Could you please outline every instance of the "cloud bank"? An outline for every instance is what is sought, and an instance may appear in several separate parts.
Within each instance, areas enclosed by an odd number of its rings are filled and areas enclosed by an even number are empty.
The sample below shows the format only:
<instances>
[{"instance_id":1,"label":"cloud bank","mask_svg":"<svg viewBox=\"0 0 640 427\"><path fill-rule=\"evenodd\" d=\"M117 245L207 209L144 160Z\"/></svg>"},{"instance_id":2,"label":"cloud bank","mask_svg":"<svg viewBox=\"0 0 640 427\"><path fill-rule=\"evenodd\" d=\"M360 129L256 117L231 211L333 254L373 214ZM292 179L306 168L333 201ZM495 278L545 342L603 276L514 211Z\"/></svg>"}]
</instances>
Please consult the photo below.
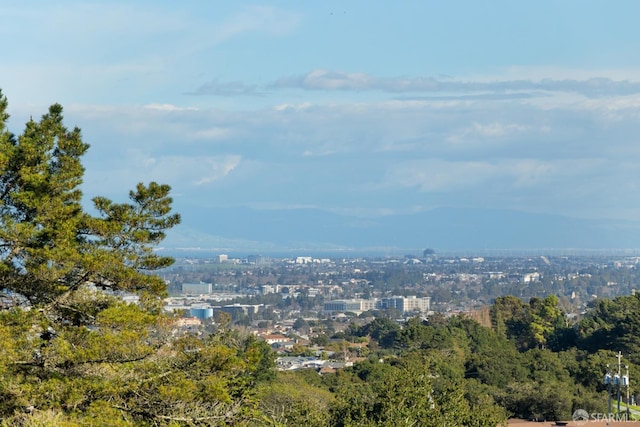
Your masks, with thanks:
<instances>
[{"instance_id":1,"label":"cloud bank","mask_svg":"<svg viewBox=\"0 0 640 427\"><path fill-rule=\"evenodd\" d=\"M89 153L87 188L99 187L110 164L100 152L109 138L109 150L120 150L125 154L112 163L113 170L121 170L110 181L132 186L133 175L171 181L183 199L214 206L311 206L328 211L357 212L364 215L432 209L441 206L460 207L471 206L539 212L552 212L575 217L634 219L640 209L640 200L632 196L640 187L640 144L640 96L637 83L609 79L470 82L441 82L424 78L399 81L375 78L356 73L324 73L311 84L303 79L282 79L268 89L276 93L273 105L262 108L210 109L157 104L108 110L79 106L73 109L73 116L97 142L96 154ZM310 99L278 104L277 91L295 87L316 89L323 87L330 91L387 91L391 97L368 100L314 101ZM459 96L428 98L397 98L398 93L455 91ZM505 91L509 88L529 96L463 96L474 91ZM235 96L244 97L246 88L256 92L267 89L238 83Z\"/></svg>"}]
</instances>

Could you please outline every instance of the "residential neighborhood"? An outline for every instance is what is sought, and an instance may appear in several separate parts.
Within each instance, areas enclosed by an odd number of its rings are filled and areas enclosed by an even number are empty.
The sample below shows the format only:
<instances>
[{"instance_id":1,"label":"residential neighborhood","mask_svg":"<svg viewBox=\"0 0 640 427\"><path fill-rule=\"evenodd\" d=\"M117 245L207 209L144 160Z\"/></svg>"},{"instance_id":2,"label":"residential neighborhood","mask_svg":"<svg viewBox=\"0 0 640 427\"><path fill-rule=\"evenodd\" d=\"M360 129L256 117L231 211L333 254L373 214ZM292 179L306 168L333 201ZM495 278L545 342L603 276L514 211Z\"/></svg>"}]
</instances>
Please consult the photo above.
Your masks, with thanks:
<instances>
[{"instance_id":1,"label":"residential neighborhood","mask_svg":"<svg viewBox=\"0 0 640 427\"><path fill-rule=\"evenodd\" d=\"M589 301L599 296L612 297L634 293L635 267L640 259L626 256L598 257L540 256L520 257L440 256L430 249L421 254L382 258L318 258L303 256L288 258L272 258L264 256L230 257L226 255L208 258L178 258L175 266L162 272L172 295L165 300L165 310L182 318L179 324L183 333L205 334L227 325L242 329L268 344L277 357L277 370L315 369L323 375L351 365L370 352L369 340L363 337L356 340L349 332L350 328L363 327L381 317L400 325L412 318L446 317L463 314L489 326L486 308L498 296L509 293L523 298L558 294L568 317L575 321Z\"/></svg>"}]
</instances>

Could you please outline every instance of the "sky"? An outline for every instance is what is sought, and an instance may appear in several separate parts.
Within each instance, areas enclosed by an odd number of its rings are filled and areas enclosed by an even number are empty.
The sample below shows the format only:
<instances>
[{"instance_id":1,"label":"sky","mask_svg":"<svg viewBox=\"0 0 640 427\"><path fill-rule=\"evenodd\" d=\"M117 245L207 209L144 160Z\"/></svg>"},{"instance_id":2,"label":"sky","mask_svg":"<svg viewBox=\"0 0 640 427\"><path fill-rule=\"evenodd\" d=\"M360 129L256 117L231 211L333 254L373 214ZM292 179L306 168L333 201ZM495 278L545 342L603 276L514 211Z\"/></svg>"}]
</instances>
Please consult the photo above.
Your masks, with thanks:
<instances>
[{"instance_id":1,"label":"sky","mask_svg":"<svg viewBox=\"0 0 640 427\"><path fill-rule=\"evenodd\" d=\"M0 87L9 100L10 128L20 134L28 117L40 117L53 102L64 105L66 126L79 126L91 148L85 159L86 174L83 188L87 197L102 195L120 200L139 182L157 181L171 185L176 207L188 227L190 213L219 207L282 210L307 208L364 218L423 212L439 208L502 209L586 219L638 220L640 216L640 32L640 1L545 0L533 2L456 0L448 1L194 1L61 1L5 1L1 5L3 47L0 62Z\"/></svg>"}]
</instances>

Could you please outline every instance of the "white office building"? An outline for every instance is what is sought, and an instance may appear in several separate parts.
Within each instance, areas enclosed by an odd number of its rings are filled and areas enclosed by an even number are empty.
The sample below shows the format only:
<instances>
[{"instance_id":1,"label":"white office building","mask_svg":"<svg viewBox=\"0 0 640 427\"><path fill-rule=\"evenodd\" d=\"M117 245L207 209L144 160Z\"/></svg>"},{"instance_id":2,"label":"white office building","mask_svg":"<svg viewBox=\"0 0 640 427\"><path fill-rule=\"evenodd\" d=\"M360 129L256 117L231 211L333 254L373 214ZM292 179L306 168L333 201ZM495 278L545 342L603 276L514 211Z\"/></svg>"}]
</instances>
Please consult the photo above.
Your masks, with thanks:
<instances>
[{"instance_id":1,"label":"white office building","mask_svg":"<svg viewBox=\"0 0 640 427\"><path fill-rule=\"evenodd\" d=\"M387 309L395 309L402 313L418 312L426 314L430 311L430 297L421 297L411 296L407 297L397 296L393 296L380 299L349 299L326 301L322 310L326 313L345 312L352 312L358 314L370 310L378 309L382 310Z\"/></svg>"},{"instance_id":2,"label":"white office building","mask_svg":"<svg viewBox=\"0 0 640 427\"><path fill-rule=\"evenodd\" d=\"M206 294L211 294L212 290L212 283L207 283L202 282L198 283L183 283L181 289L183 294L197 295Z\"/></svg>"}]
</instances>

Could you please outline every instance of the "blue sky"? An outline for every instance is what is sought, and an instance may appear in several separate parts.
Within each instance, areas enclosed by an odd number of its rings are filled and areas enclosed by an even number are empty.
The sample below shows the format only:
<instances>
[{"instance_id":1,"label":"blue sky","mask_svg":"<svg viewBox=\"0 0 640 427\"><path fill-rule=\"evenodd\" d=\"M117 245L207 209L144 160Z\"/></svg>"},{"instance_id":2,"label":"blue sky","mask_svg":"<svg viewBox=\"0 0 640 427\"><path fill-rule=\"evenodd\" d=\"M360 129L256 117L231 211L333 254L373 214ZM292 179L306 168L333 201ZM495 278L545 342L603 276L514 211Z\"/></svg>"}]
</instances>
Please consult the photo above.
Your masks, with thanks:
<instances>
[{"instance_id":1,"label":"blue sky","mask_svg":"<svg viewBox=\"0 0 640 427\"><path fill-rule=\"evenodd\" d=\"M39 117L52 102L64 105L68 126L78 125L92 147L86 158L85 194L121 198L139 181L157 180L173 186L176 205L188 225L189 211L218 207L248 207L256 209L310 208L364 217L428 211L440 207L508 209L581 218L640 219L640 27L636 22L640 9L638 1L465 1L268 1L125 1L10 1L0 6L4 42L0 70L0 87L9 99L12 131L19 133L29 116Z\"/></svg>"}]
</instances>

